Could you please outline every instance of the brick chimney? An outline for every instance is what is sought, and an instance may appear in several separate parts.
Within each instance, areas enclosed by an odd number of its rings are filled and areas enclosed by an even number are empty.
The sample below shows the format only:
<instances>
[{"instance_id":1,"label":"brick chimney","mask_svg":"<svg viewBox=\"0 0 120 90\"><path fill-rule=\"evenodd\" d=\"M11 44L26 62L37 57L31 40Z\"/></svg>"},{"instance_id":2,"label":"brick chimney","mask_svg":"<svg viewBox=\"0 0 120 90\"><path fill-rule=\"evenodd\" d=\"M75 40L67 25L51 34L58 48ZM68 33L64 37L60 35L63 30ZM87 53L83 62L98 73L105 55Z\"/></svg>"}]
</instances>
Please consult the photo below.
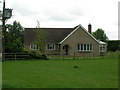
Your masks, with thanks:
<instances>
[{"instance_id":1,"label":"brick chimney","mask_svg":"<svg viewBox=\"0 0 120 90\"><path fill-rule=\"evenodd\" d=\"M88 31L91 35L92 30L92 26L89 22L88 29Z\"/></svg>"}]
</instances>

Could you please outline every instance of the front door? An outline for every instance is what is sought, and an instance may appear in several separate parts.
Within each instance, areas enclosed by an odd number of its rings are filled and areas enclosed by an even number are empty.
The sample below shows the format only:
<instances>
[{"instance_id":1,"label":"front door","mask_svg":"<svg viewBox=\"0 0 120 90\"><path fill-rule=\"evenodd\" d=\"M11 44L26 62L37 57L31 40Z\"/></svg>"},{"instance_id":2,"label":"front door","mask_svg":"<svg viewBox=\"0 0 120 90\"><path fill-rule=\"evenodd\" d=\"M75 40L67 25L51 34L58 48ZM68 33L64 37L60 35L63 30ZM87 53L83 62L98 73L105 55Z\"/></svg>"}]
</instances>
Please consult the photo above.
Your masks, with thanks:
<instances>
[{"instance_id":1,"label":"front door","mask_svg":"<svg viewBox=\"0 0 120 90\"><path fill-rule=\"evenodd\" d=\"M68 51L69 47L68 45L64 45L63 48L65 56L66 55L68 55Z\"/></svg>"}]
</instances>

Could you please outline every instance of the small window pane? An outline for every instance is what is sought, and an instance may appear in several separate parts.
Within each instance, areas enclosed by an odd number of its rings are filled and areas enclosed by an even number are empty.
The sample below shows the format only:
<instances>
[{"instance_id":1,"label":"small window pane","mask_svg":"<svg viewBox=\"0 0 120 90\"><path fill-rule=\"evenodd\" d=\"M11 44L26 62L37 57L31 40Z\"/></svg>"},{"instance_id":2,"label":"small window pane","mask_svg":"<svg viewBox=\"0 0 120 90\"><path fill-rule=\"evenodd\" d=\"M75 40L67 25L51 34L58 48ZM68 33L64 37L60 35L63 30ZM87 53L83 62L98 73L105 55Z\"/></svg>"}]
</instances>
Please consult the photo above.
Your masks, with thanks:
<instances>
[{"instance_id":1,"label":"small window pane","mask_svg":"<svg viewBox=\"0 0 120 90\"><path fill-rule=\"evenodd\" d=\"M91 50L90 49L89 45L90 47L90 44L86 44L87 48L87 51Z\"/></svg>"},{"instance_id":2,"label":"small window pane","mask_svg":"<svg viewBox=\"0 0 120 90\"><path fill-rule=\"evenodd\" d=\"M87 49L87 45L85 43L84 45L84 51L88 50Z\"/></svg>"},{"instance_id":3,"label":"small window pane","mask_svg":"<svg viewBox=\"0 0 120 90\"><path fill-rule=\"evenodd\" d=\"M83 51L83 44L81 44L81 51Z\"/></svg>"},{"instance_id":4,"label":"small window pane","mask_svg":"<svg viewBox=\"0 0 120 90\"><path fill-rule=\"evenodd\" d=\"M48 44L47 47L48 50L54 50L55 48L54 44Z\"/></svg>"},{"instance_id":5,"label":"small window pane","mask_svg":"<svg viewBox=\"0 0 120 90\"><path fill-rule=\"evenodd\" d=\"M78 50L80 50L80 44L78 44Z\"/></svg>"},{"instance_id":6,"label":"small window pane","mask_svg":"<svg viewBox=\"0 0 120 90\"><path fill-rule=\"evenodd\" d=\"M38 45L34 44L31 44L30 47L31 50L38 50Z\"/></svg>"},{"instance_id":7,"label":"small window pane","mask_svg":"<svg viewBox=\"0 0 120 90\"><path fill-rule=\"evenodd\" d=\"M90 52L92 49L92 44L90 44Z\"/></svg>"}]
</instances>

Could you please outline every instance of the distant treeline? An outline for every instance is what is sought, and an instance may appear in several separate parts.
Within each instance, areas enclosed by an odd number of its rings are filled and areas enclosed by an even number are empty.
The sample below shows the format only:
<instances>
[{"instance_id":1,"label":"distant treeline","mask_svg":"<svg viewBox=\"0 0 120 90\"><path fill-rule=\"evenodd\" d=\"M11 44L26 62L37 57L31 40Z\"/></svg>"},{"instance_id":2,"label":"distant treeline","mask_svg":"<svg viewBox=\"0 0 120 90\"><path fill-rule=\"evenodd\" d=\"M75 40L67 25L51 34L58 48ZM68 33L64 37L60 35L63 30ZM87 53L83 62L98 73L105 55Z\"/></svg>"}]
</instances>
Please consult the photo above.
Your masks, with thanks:
<instances>
[{"instance_id":1,"label":"distant treeline","mask_svg":"<svg viewBox=\"0 0 120 90\"><path fill-rule=\"evenodd\" d=\"M110 51L114 51L112 52L119 51L120 49L120 40L110 40L108 41L107 42L107 50Z\"/></svg>"}]
</instances>

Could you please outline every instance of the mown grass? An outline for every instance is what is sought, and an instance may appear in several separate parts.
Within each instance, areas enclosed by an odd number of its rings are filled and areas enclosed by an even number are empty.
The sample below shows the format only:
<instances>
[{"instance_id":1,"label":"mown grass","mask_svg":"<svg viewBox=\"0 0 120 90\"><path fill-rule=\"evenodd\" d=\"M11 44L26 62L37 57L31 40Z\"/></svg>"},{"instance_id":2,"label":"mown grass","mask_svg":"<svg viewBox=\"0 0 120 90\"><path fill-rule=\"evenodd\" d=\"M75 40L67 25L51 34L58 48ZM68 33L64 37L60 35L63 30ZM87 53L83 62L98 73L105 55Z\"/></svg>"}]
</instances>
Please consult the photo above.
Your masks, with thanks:
<instances>
[{"instance_id":1,"label":"mown grass","mask_svg":"<svg viewBox=\"0 0 120 90\"><path fill-rule=\"evenodd\" d=\"M41 60L34 60L10 61L4 62L2 66L3 72L3 82L2 84L3 88L117 88L118 86L118 63L116 58L108 58L103 59L99 59L83 60ZM78 66L78 68L74 68L74 66Z\"/></svg>"},{"instance_id":2,"label":"mown grass","mask_svg":"<svg viewBox=\"0 0 120 90\"><path fill-rule=\"evenodd\" d=\"M0 60L0 90L2 87L2 62Z\"/></svg>"}]
</instances>

